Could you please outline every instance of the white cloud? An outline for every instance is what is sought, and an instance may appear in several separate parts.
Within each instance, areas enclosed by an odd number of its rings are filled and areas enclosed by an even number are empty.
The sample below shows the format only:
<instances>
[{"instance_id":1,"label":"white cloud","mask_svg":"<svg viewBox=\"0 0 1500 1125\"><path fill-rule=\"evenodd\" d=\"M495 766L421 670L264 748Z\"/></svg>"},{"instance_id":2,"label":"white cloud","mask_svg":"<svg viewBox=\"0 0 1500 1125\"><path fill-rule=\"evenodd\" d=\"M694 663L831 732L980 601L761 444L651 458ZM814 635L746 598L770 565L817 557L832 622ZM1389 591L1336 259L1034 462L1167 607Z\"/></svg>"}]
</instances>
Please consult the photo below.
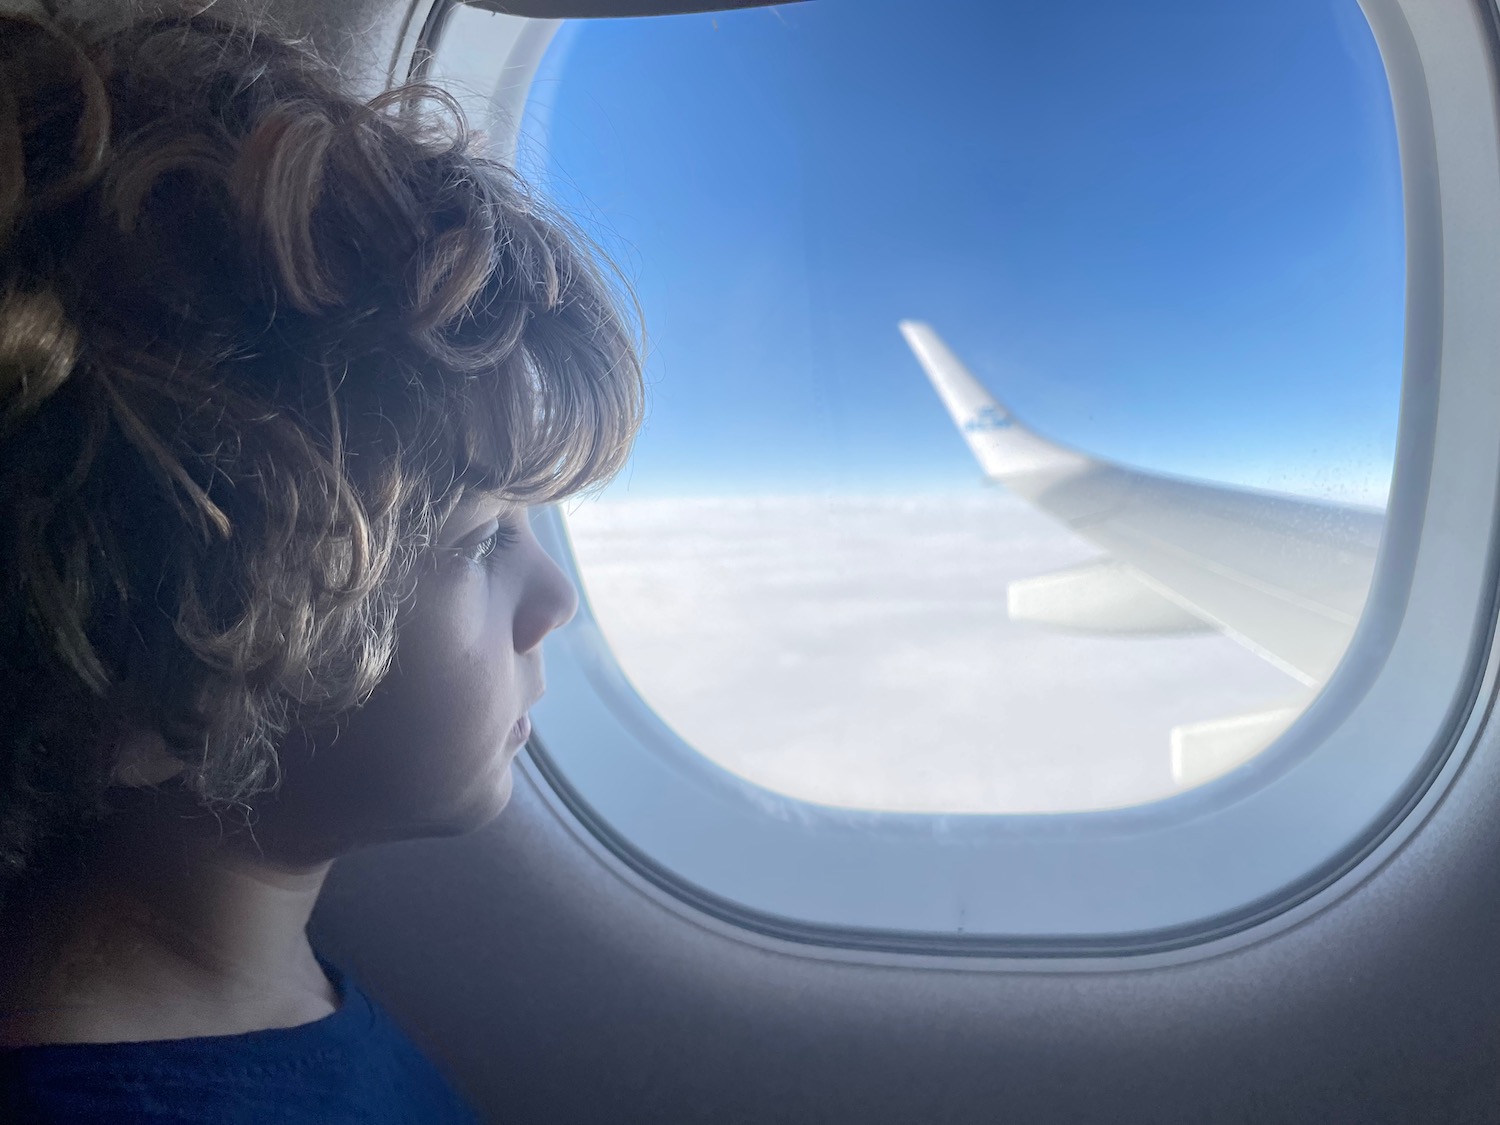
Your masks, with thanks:
<instances>
[{"instance_id":1,"label":"white cloud","mask_svg":"<svg viewBox=\"0 0 1500 1125\"><path fill-rule=\"evenodd\" d=\"M828 804L906 811L1061 811L1135 804L1171 793L1168 732L1176 725L1264 709L1299 697L1295 682L1222 636L1111 638L1068 635L1007 619L1007 583L1094 557L1094 548L998 488L975 495L597 501L575 505L568 519L587 597L626 674L662 718L705 755L744 778L785 794Z\"/></svg>"}]
</instances>

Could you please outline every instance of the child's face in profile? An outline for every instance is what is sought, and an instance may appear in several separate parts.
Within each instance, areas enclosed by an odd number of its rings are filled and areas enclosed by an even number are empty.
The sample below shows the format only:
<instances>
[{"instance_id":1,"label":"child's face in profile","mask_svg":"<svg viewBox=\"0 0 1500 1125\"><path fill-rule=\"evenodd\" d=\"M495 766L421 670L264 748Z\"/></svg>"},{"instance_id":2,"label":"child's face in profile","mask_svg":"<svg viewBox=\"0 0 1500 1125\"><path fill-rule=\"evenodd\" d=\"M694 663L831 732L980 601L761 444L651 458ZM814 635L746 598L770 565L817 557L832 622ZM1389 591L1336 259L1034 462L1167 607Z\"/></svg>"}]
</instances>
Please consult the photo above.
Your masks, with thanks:
<instances>
[{"instance_id":1,"label":"child's face in profile","mask_svg":"<svg viewBox=\"0 0 1500 1125\"><path fill-rule=\"evenodd\" d=\"M343 719L336 732L321 730L293 736L283 750L283 780L277 793L257 803L256 838L269 857L295 863L324 860L365 844L386 840L461 833L486 823L503 808L511 792L510 763L529 733L528 711L544 691L541 642L550 631L569 621L577 607L577 591L532 535L525 509L488 496L473 495L460 502L419 565L415 594L403 612L393 668L365 706Z\"/></svg>"}]
</instances>

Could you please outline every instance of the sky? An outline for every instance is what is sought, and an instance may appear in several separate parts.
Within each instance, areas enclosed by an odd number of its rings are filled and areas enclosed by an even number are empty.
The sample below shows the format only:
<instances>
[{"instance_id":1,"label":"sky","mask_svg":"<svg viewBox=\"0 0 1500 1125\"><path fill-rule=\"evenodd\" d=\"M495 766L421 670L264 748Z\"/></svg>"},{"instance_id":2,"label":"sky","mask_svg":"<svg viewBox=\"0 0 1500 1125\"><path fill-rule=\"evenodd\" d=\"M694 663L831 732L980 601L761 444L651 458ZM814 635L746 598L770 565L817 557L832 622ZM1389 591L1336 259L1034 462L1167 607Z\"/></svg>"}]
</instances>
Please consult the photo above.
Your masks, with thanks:
<instances>
[{"instance_id":1,"label":"sky","mask_svg":"<svg viewBox=\"0 0 1500 1125\"><path fill-rule=\"evenodd\" d=\"M816 0L767 10L564 24L531 88L523 163L613 256L640 296L649 344L650 413L633 462L611 497L967 491L978 472L895 328L903 316L929 320L989 388L1034 430L1095 454L1170 473L1379 504L1391 469L1400 385L1404 272L1399 167L1389 96L1377 50L1355 0L1172 0L1137 5Z\"/></svg>"}]
</instances>

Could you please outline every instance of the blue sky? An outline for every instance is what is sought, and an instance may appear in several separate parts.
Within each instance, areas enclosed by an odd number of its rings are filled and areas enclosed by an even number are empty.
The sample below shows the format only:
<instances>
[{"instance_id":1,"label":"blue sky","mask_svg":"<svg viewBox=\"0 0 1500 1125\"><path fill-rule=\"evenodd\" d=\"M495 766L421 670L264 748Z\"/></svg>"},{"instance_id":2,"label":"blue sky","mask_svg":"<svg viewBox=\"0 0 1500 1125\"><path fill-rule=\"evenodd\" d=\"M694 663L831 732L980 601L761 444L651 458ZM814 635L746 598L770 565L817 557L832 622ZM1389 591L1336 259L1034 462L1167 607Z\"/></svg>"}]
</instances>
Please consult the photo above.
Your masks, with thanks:
<instances>
[{"instance_id":1,"label":"blue sky","mask_svg":"<svg viewBox=\"0 0 1500 1125\"><path fill-rule=\"evenodd\" d=\"M1398 158L1387 88L1375 44L1354 0L1177 0L1141 4L819 0L765 11L566 24L539 72L528 113L529 166L618 260L640 295L649 339L650 415L632 466L612 489L617 496L972 490L979 473L895 328L900 317L928 319L999 398L1038 431L1094 453L1159 470L1368 502L1380 498L1394 446L1400 379L1404 264Z\"/></svg>"}]
</instances>

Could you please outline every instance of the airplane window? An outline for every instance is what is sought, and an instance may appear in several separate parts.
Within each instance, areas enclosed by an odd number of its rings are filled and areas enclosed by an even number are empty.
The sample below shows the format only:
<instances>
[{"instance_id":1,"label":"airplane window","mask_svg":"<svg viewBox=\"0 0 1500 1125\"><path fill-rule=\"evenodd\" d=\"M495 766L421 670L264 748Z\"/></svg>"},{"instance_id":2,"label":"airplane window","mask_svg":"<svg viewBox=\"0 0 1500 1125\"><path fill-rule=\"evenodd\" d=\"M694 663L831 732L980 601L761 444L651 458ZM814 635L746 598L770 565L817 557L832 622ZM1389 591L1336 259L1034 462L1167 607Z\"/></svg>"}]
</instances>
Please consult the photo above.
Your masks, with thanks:
<instances>
[{"instance_id":1,"label":"airplane window","mask_svg":"<svg viewBox=\"0 0 1500 1125\"><path fill-rule=\"evenodd\" d=\"M606 493L565 513L591 614L635 690L683 741L734 774L780 794L837 807L924 813L1053 813L1139 806L1225 774L1267 746L1300 714L1338 664L1360 618L1382 532L1400 406L1405 288L1401 174L1389 86L1371 31L1355 0L1066 5L821 1L815 4L664 19L570 22L556 35L531 87L521 161L617 257L638 288L650 339L651 414L632 466Z\"/></svg>"},{"instance_id":2,"label":"airplane window","mask_svg":"<svg viewBox=\"0 0 1500 1125\"><path fill-rule=\"evenodd\" d=\"M1492 363L1500 348L1500 141L1485 27L1477 8L1395 0L1049 6L820 2L760 10L633 20L542 21L439 3L423 31L437 78L468 96L496 149L580 222L635 282L647 320L652 409L636 460L601 498L532 513L539 539L586 591L578 615L547 641L548 683L519 773L581 844L668 908L810 949L988 957L1190 956L1299 917L1347 891L1411 835L1462 770L1484 713L1500 565L1500 436Z\"/></svg>"}]
</instances>

